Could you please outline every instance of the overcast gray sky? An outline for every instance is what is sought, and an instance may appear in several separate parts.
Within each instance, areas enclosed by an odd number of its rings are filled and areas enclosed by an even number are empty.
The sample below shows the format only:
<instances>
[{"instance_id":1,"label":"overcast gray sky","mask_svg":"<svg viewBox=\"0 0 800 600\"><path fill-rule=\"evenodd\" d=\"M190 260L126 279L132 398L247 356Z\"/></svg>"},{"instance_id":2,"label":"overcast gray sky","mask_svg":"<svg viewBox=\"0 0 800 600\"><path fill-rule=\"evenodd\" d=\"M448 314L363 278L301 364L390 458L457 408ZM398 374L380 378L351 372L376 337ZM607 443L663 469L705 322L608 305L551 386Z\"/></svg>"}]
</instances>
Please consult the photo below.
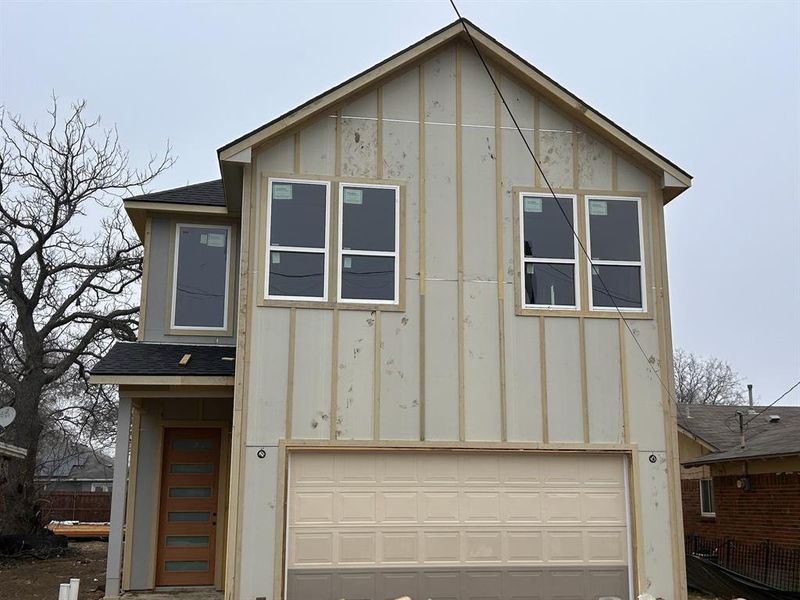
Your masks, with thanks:
<instances>
[{"instance_id":1,"label":"overcast gray sky","mask_svg":"<svg viewBox=\"0 0 800 600\"><path fill-rule=\"evenodd\" d=\"M694 186L667 207L667 226L675 346L727 360L753 384L762 403L772 401L800 377L800 2L522 2L496 3L460 1L463 14L586 101L694 175ZM0 102L10 111L41 119L52 91L65 102L85 97L91 114L101 114L106 125L116 124L134 162L143 161L170 139L180 160L154 187L163 188L219 177L215 149L455 20L449 2L187 2L45 3L0 1ZM783 403L800 404L800 388Z\"/></svg>"}]
</instances>

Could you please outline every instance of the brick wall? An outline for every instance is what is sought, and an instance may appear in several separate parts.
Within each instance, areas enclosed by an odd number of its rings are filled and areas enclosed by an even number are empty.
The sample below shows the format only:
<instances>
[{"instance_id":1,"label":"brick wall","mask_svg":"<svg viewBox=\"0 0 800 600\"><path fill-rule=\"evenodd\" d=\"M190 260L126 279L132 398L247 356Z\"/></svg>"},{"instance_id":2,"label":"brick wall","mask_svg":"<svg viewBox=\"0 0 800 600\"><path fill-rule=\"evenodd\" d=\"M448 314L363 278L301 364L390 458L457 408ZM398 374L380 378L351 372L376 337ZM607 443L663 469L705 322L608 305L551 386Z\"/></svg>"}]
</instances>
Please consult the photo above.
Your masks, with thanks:
<instances>
[{"instance_id":1,"label":"brick wall","mask_svg":"<svg viewBox=\"0 0 800 600\"><path fill-rule=\"evenodd\" d=\"M800 547L800 473L750 475L750 491L744 491L736 486L739 476L718 476L713 479L716 518L700 517L700 501L699 480L682 480L682 496L685 534L714 538L731 538L743 542L760 542L767 540L787 547Z\"/></svg>"}]
</instances>

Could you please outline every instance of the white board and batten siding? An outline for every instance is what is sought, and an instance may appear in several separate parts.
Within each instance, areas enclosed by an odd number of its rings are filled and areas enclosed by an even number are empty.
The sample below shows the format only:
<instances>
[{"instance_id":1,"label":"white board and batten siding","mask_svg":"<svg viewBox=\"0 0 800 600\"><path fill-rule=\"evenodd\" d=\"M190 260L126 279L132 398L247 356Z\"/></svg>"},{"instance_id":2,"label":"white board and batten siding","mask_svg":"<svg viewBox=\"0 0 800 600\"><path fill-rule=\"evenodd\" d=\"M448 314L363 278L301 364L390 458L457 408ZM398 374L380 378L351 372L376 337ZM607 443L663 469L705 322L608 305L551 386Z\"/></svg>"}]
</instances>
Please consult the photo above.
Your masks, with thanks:
<instances>
[{"instance_id":1,"label":"white board and batten siding","mask_svg":"<svg viewBox=\"0 0 800 600\"><path fill-rule=\"evenodd\" d=\"M301 307L295 309L260 305L257 273L264 261L261 200L253 203L252 280L248 310L250 345L246 435L244 523L264 520L254 515L266 504L280 502L276 449L280 440L301 441L427 442L604 445L638 444L642 502L662 493L659 505L641 508L641 534L650 540L667 539L662 530L668 518L665 428L662 389L631 336L612 315L520 315L514 306L520 292L514 285L514 189L543 184L504 107L497 112L495 93L479 61L466 46L452 46L340 107L320 116L254 154L255 199L260 199L263 176L289 173L304 177L383 179L402 182L404 202L404 306L402 312ZM531 147L539 149L543 167L553 186L571 194L641 192L644 205L648 283L655 275L651 221L657 181L610 145L583 130L530 89L498 69L499 82ZM242 536L241 592L244 598L273 587L272 563L265 563L254 531ZM633 320L632 331L655 365L660 365L665 344L659 338L657 303L648 301L649 317ZM671 564L670 548L650 542L641 553L641 573L671 590L671 577L658 563ZM277 533L269 522L258 535L271 540ZM269 448L267 460L255 457L259 448ZM651 454L658 458L656 468L646 458Z\"/></svg>"}]
</instances>

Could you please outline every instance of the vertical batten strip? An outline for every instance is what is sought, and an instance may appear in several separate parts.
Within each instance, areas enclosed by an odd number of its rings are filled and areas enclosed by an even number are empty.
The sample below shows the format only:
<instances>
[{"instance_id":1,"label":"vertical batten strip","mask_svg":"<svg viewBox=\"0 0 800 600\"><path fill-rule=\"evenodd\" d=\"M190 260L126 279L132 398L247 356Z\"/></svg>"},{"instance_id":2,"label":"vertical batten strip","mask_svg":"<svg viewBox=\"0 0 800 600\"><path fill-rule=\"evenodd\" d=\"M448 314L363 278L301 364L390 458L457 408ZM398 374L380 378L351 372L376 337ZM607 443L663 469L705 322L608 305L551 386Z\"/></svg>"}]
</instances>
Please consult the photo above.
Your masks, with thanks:
<instances>
[{"instance_id":1,"label":"vertical batten strip","mask_svg":"<svg viewBox=\"0 0 800 600\"><path fill-rule=\"evenodd\" d=\"M140 296L139 325L137 331L137 337L138 341L143 341L145 336L145 331L148 283L149 275L150 251L151 240L152 218L148 216L146 220L142 268Z\"/></svg>"},{"instance_id":2,"label":"vertical batten strip","mask_svg":"<svg viewBox=\"0 0 800 600\"><path fill-rule=\"evenodd\" d=\"M334 303L334 307L332 312L331 361L330 399L329 422L329 439L336 440L338 433L338 416L337 397L338 375L339 325L339 312L338 303ZM338 185L332 185L330 209L331 213L331 244L330 271L329 281L334 284L329 286L329 298L335 298L338 293L336 282L339 274L334 271L338 268L338 261L334 259L338 253ZM336 112L335 143L335 177L341 177L342 155L342 111L340 107ZM336 197L336 202L332 201Z\"/></svg>"},{"instance_id":3,"label":"vertical batten strip","mask_svg":"<svg viewBox=\"0 0 800 600\"><path fill-rule=\"evenodd\" d=\"M373 397L373 440L380 440L380 397L381 375L381 357L382 335L381 330L382 314L380 310L375 310L374 334Z\"/></svg>"},{"instance_id":4,"label":"vertical batten strip","mask_svg":"<svg viewBox=\"0 0 800 600\"><path fill-rule=\"evenodd\" d=\"M384 168L383 159L383 87L378 87L376 92L377 100L377 132L376 155L376 171L378 179L383 179Z\"/></svg>"},{"instance_id":5,"label":"vertical batten strip","mask_svg":"<svg viewBox=\"0 0 800 600\"><path fill-rule=\"evenodd\" d=\"M617 174L617 156L616 152L612 151L611 158L611 188L612 192L618 191Z\"/></svg>"},{"instance_id":6,"label":"vertical batten strip","mask_svg":"<svg viewBox=\"0 0 800 600\"><path fill-rule=\"evenodd\" d=\"M461 47L459 43L456 47L456 213L457 245L457 286L458 300L457 314L458 322L457 326L458 338L458 391L459 413L459 441L465 441L465 398L464 375L464 280L463 239L463 176L462 153L462 66Z\"/></svg>"},{"instance_id":7,"label":"vertical batten strip","mask_svg":"<svg viewBox=\"0 0 800 600\"><path fill-rule=\"evenodd\" d=\"M495 126L495 167L496 221L496 256L497 278L498 311L499 351L499 365L501 441L505 442L508 438L507 399L506 389L505 322L503 271L503 203L502 174L502 139L501 102L499 94L495 91L495 108L494 112ZM502 75L499 71L496 76L499 87Z\"/></svg>"},{"instance_id":8,"label":"vertical batten strip","mask_svg":"<svg viewBox=\"0 0 800 600\"><path fill-rule=\"evenodd\" d=\"M545 317L538 317L539 323L539 345L540 367L540 383L541 387L540 391L541 399L542 427L542 439L543 443L549 443L548 401L547 396L547 379L546 356L545 329Z\"/></svg>"},{"instance_id":9,"label":"vertical batten strip","mask_svg":"<svg viewBox=\"0 0 800 600\"><path fill-rule=\"evenodd\" d=\"M577 125L573 123L572 128L572 159L573 167L572 169L573 189L579 189L580 173L579 162L578 141L579 131L578 133Z\"/></svg>"},{"instance_id":10,"label":"vertical batten strip","mask_svg":"<svg viewBox=\"0 0 800 600\"><path fill-rule=\"evenodd\" d=\"M419 364L419 437L422 442L426 439L426 431L425 390L426 386L425 369L425 263L425 223L426 219L425 206L425 187L426 183L425 168L425 103L424 80L424 66L421 62L418 68L419 92L419 128L418 132L419 158L418 223L419 265Z\"/></svg>"},{"instance_id":11,"label":"vertical batten strip","mask_svg":"<svg viewBox=\"0 0 800 600\"><path fill-rule=\"evenodd\" d=\"M289 335L288 346L287 369L286 415L285 434L285 439L292 439L293 407L293 396L295 361L296 331L296 307L291 307L289 317Z\"/></svg>"},{"instance_id":12,"label":"vertical batten strip","mask_svg":"<svg viewBox=\"0 0 800 600\"><path fill-rule=\"evenodd\" d=\"M582 315L578 320L579 330L580 373L583 432L583 441L588 444L590 440L589 413L588 402L587 370L586 351L585 328L585 319Z\"/></svg>"},{"instance_id":13,"label":"vertical batten strip","mask_svg":"<svg viewBox=\"0 0 800 600\"><path fill-rule=\"evenodd\" d=\"M540 114L539 105L540 105L538 96L534 96L533 101L534 114L533 117L533 143L534 155L538 160L540 156ZM535 162L532 166L534 173L534 184L537 188L542 186L541 174Z\"/></svg>"},{"instance_id":14,"label":"vertical batten strip","mask_svg":"<svg viewBox=\"0 0 800 600\"><path fill-rule=\"evenodd\" d=\"M294 174L299 174L300 170L301 158L301 136L300 132L294 133L294 142L293 165L293 170Z\"/></svg>"},{"instance_id":15,"label":"vertical batten strip","mask_svg":"<svg viewBox=\"0 0 800 600\"><path fill-rule=\"evenodd\" d=\"M627 385L627 372L625 342L625 324L623 320L619 318L618 322L619 336L620 369L621 391L623 426L623 441L626 445L630 443L630 428L629 405Z\"/></svg>"}]
</instances>

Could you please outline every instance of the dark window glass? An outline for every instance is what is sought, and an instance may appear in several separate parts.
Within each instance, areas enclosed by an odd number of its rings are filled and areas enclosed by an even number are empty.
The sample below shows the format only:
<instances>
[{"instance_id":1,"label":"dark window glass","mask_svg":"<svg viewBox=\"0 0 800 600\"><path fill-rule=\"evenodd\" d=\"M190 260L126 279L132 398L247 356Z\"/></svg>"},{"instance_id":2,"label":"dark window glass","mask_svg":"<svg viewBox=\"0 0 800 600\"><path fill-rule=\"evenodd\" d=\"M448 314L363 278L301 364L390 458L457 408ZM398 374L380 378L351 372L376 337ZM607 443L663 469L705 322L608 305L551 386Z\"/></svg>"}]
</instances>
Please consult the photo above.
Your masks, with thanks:
<instances>
[{"instance_id":1,"label":"dark window glass","mask_svg":"<svg viewBox=\"0 0 800 600\"><path fill-rule=\"evenodd\" d=\"M203 497L207 498L212 496L212 487L169 487L169 497L173 497L177 498L182 497Z\"/></svg>"},{"instance_id":2,"label":"dark window glass","mask_svg":"<svg viewBox=\"0 0 800 600\"><path fill-rule=\"evenodd\" d=\"M548 305L575 306L574 265L557 263L529 263L525 263L524 279L526 304Z\"/></svg>"},{"instance_id":3,"label":"dark window glass","mask_svg":"<svg viewBox=\"0 0 800 600\"><path fill-rule=\"evenodd\" d=\"M379 251L395 252L396 219L395 218L396 189L345 186L342 191L342 247L346 250Z\"/></svg>"},{"instance_id":4,"label":"dark window glass","mask_svg":"<svg viewBox=\"0 0 800 600\"><path fill-rule=\"evenodd\" d=\"M274 250L270 252L269 265L270 271L268 292L270 296L322 297L324 293L325 254L321 253L281 252Z\"/></svg>"},{"instance_id":5,"label":"dark window glass","mask_svg":"<svg viewBox=\"0 0 800 600\"><path fill-rule=\"evenodd\" d=\"M593 305L597 307L612 307L616 306L620 308L642 308L642 298L640 281L641 273L639 266L595 265L592 278Z\"/></svg>"},{"instance_id":6,"label":"dark window glass","mask_svg":"<svg viewBox=\"0 0 800 600\"><path fill-rule=\"evenodd\" d=\"M168 522L206 522L210 520L210 512L181 511L175 512L168 512Z\"/></svg>"},{"instance_id":7,"label":"dark window glass","mask_svg":"<svg viewBox=\"0 0 800 600\"><path fill-rule=\"evenodd\" d=\"M172 448L176 450L188 450L213 449L213 441L209 439L176 439L172 441Z\"/></svg>"},{"instance_id":8,"label":"dark window glass","mask_svg":"<svg viewBox=\"0 0 800 600\"><path fill-rule=\"evenodd\" d=\"M177 547L198 547L207 546L209 542L209 536L201 535L194 536L188 535L168 535L166 538L166 546Z\"/></svg>"},{"instance_id":9,"label":"dark window glass","mask_svg":"<svg viewBox=\"0 0 800 600\"><path fill-rule=\"evenodd\" d=\"M326 198L327 186L313 183L294 183L272 182L271 196L270 241L271 246L288 246L318 248L325 248Z\"/></svg>"},{"instance_id":10,"label":"dark window glass","mask_svg":"<svg viewBox=\"0 0 800 600\"><path fill-rule=\"evenodd\" d=\"M170 473L213 473L213 465L209 463L174 463L170 465Z\"/></svg>"},{"instance_id":11,"label":"dark window glass","mask_svg":"<svg viewBox=\"0 0 800 600\"><path fill-rule=\"evenodd\" d=\"M344 254L342 258L342 269L341 296L343 300L352 299L394 301L395 256L369 256L357 255L351 256Z\"/></svg>"},{"instance_id":12,"label":"dark window glass","mask_svg":"<svg viewBox=\"0 0 800 600\"><path fill-rule=\"evenodd\" d=\"M553 197L543 197L523 196L522 201L523 235L524 253L525 257L570 259L574 258L573 209L573 200L568 198L559 198L557 202ZM564 215L568 216L566 221Z\"/></svg>"},{"instance_id":13,"label":"dark window glass","mask_svg":"<svg viewBox=\"0 0 800 600\"><path fill-rule=\"evenodd\" d=\"M204 227L188 227L180 226L178 236L178 246L174 325L181 327L211 327L220 328L224 327L225 311L226 277L228 258L228 230L224 228Z\"/></svg>"},{"instance_id":14,"label":"dark window glass","mask_svg":"<svg viewBox=\"0 0 800 600\"><path fill-rule=\"evenodd\" d=\"M637 201L617 200L596 200L590 199L588 208L590 225L591 255L593 260L636 261L641 261L638 215L638 205Z\"/></svg>"},{"instance_id":15,"label":"dark window glass","mask_svg":"<svg viewBox=\"0 0 800 600\"><path fill-rule=\"evenodd\" d=\"M185 561L169 560L165 562L165 571L170 572L199 571L208 571L208 561Z\"/></svg>"},{"instance_id":16,"label":"dark window glass","mask_svg":"<svg viewBox=\"0 0 800 600\"><path fill-rule=\"evenodd\" d=\"M700 481L701 487L701 512L705 514L713 514L715 511L713 499L713 481L709 479L705 479Z\"/></svg>"}]
</instances>

